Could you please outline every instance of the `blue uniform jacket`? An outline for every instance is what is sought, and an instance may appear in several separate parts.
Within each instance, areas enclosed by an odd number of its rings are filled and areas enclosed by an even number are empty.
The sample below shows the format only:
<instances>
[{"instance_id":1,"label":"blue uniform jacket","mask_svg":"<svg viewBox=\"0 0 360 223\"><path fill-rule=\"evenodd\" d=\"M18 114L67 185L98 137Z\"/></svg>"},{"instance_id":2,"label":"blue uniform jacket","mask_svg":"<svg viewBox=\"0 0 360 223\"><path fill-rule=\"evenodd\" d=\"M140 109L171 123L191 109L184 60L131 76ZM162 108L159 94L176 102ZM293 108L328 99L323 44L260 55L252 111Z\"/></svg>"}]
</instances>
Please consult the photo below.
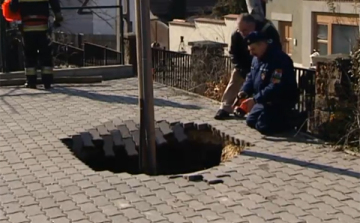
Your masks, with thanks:
<instances>
[{"instance_id":1,"label":"blue uniform jacket","mask_svg":"<svg viewBox=\"0 0 360 223\"><path fill-rule=\"evenodd\" d=\"M251 69L241 90L245 92L249 96L253 95L254 100L258 103L266 105L267 104L282 106L278 108L292 107L297 103L298 97L298 92L295 72L292 59L284 52L278 49L273 49L269 48L265 54L261 59L254 57L252 61Z\"/></svg>"}]
</instances>

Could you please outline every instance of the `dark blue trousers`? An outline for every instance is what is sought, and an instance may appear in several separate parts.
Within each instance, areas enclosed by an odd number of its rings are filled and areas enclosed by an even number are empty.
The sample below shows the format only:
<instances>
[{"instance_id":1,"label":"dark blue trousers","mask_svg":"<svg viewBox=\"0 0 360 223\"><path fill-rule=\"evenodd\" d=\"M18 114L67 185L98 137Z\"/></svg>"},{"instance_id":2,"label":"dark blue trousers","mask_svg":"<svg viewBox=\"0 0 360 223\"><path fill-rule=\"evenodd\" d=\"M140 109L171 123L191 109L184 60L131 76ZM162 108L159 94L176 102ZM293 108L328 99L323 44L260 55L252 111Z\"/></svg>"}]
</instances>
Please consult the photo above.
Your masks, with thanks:
<instances>
[{"instance_id":1,"label":"dark blue trousers","mask_svg":"<svg viewBox=\"0 0 360 223\"><path fill-rule=\"evenodd\" d=\"M286 131L290 129L291 125L289 119L289 112L287 108L281 107L277 107L269 105L255 104L250 112L247 117L246 122L248 126L257 130L264 135L270 135Z\"/></svg>"}]
</instances>

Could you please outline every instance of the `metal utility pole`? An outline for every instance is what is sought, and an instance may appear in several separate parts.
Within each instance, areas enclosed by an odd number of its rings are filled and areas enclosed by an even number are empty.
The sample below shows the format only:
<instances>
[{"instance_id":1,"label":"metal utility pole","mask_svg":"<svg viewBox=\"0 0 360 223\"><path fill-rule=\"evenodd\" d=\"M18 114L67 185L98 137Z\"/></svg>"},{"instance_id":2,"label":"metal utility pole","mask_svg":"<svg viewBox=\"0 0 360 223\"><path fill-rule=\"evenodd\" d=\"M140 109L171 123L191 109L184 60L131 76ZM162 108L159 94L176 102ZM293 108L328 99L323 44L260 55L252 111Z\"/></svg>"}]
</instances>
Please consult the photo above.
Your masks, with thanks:
<instances>
[{"instance_id":1,"label":"metal utility pole","mask_svg":"<svg viewBox=\"0 0 360 223\"><path fill-rule=\"evenodd\" d=\"M124 44L124 20L123 22L124 16L122 4L122 0L117 0L116 19L116 42L117 51L120 52L121 52L121 57L119 61L123 64L124 64L125 53Z\"/></svg>"},{"instance_id":2,"label":"metal utility pole","mask_svg":"<svg viewBox=\"0 0 360 223\"><path fill-rule=\"evenodd\" d=\"M119 7L117 8L116 9L116 30L115 28L116 32L116 50L119 52L121 52L121 41L120 36L121 38L121 33L120 29L122 17L121 19L122 9L123 8ZM117 0L117 5L120 6L122 5L122 0Z\"/></svg>"},{"instance_id":3,"label":"metal utility pole","mask_svg":"<svg viewBox=\"0 0 360 223\"><path fill-rule=\"evenodd\" d=\"M137 66L138 88L139 107L140 123L140 135L139 158L139 169L140 171L144 171L147 162L146 150L145 133L146 135L145 119L144 121L145 116L144 109L144 95L143 91L144 87L144 82L142 72L142 62L141 64L142 58L141 41L142 39L141 34L141 25L138 23L141 21L140 4L137 0L135 4L136 27L136 38L137 60Z\"/></svg>"},{"instance_id":4,"label":"metal utility pole","mask_svg":"<svg viewBox=\"0 0 360 223\"><path fill-rule=\"evenodd\" d=\"M140 139L145 139L140 147L140 155L139 160L142 164L143 171L149 174L155 175L157 170L156 150L155 139L154 101L153 90L151 51L150 18L150 7L149 0L135 0L136 16L136 27L137 49L138 68L139 88L140 119L140 131L144 134L140 135Z\"/></svg>"}]
</instances>

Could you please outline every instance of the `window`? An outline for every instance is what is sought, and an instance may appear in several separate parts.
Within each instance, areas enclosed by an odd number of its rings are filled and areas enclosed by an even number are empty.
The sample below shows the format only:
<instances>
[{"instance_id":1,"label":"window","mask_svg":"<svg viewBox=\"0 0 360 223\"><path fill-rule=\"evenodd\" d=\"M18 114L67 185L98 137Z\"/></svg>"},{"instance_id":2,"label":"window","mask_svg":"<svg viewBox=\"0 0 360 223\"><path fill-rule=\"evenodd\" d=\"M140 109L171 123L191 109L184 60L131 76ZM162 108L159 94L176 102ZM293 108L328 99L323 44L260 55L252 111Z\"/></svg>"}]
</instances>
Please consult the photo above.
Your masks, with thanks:
<instances>
[{"instance_id":1,"label":"window","mask_svg":"<svg viewBox=\"0 0 360 223\"><path fill-rule=\"evenodd\" d=\"M318 24L317 27L317 39L320 40L327 41L328 39L328 25L326 25Z\"/></svg>"},{"instance_id":2,"label":"window","mask_svg":"<svg viewBox=\"0 0 360 223\"><path fill-rule=\"evenodd\" d=\"M317 24L316 42L316 46L317 50L320 54L321 55L327 55L328 53L328 25L321 24Z\"/></svg>"},{"instance_id":3,"label":"window","mask_svg":"<svg viewBox=\"0 0 360 223\"><path fill-rule=\"evenodd\" d=\"M292 28L292 24L291 22L279 21L279 32L282 44L283 50L285 52L289 55L291 56L292 52L293 45L292 44L293 37Z\"/></svg>"},{"instance_id":4,"label":"window","mask_svg":"<svg viewBox=\"0 0 360 223\"><path fill-rule=\"evenodd\" d=\"M356 37L359 36L359 15L341 14L315 14L314 28L313 33L313 47L322 55L335 54L340 53L349 54L351 50L355 43Z\"/></svg>"},{"instance_id":5,"label":"window","mask_svg":"<svg viewBox=\"0 0 360 223\"><path fill-rule=\"evenodd\" d=\"M359 35L359 27L357 26L343 25L334 24L332 30L333 34L332 35L332 47L333 45L332 53L342 53L346 54L350 53L355 45L356 41L356 37L360 36Z\"/></svg>"}]
</instances>

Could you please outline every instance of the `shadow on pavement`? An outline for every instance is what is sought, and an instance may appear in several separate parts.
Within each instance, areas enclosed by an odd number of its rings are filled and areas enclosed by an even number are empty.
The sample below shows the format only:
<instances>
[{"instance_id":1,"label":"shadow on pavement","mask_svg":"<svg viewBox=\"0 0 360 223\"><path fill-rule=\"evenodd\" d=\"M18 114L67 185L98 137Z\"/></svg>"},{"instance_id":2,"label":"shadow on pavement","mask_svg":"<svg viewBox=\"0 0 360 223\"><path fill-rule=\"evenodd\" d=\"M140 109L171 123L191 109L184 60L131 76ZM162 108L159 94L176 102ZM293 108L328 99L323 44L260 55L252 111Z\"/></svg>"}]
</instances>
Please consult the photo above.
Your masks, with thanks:
<instances>
[{"instance_id":1,"label":"shadow on pavement","mask_svg":"<svg viewBox=\"0 0 360 223\"><path fill-rule=\"evenodd\" d=\"M321 140L303 133L298 133L295 131L291 131L291 132L280 134L279 134L272 136L265 136L261 138L264 140L274 142L292 142L296 143L313 144L321 145L325 143L325 142Z\"/></svg>"},{"instance_id":2,"label":"shadow on pavement","mask_svg":"<svg viewBox=\"0 0 360 223\"><path fill-rule=\"evenodd\" d=\"M66 94L70 96L75 96L82 97L103 102L112 103L119 103L130 104L134 105L138 104L138 97L136 96L132 96L126 95L128 96L116 95L108 95L95 92L89 92L85 90L75 89L70 89L66 87L58 87L56 88L51 90L51 92L56 93ZM154 98L154 105L157 106L162 106L178 108L191 109L200 109L202 108L196 105L186 104L182 104L168 100L163 99L159 98Z\"/></svg>"},{"instance_id":3,"label":"shadow on pavement","mask_svg":"<svg viewBox=\"0 0 360 223\"><path fill-rule=\"evenodd\" d=\"M70 96L75 96L82 97L93 100L110 103L117 103L130 104L134 105L138 104L138 97L134 95L109 95L103 94L96 92L89 92L89 91L71 88L67 86L65 87L61 86L57 86L50 91L38 90L33 90L36 92L30 93L13 93L17 90L21 88L20 87L12 89L8 92L1 95L0 94L0 98L5 104L9 104L4 101L6 97L29 96L46 95L55 93L58 94L64 94ZM154 98L154 106L161 106L178 108L191 109L201 109L201 107L196 105L188 104L183 104L159 98ZM121 89L121 91L133 90L135 89ZM98 85L93 87L99 87ZM77 85L73 87L78 87Z\"/></svg>"},{"instance_id":4,"label":"shadow on pavement","mask_svg":"<svg viewBox=\"0 0 360 223\"><path fill-rule=\"evenodd\" d=\"M357 172L350 170L342 168L333 167L328 165L318 164L310 162L293 159L270 154L252 151L247 150L242 152L241 151L241 155L246 156L271 160L284 163L296 165L308 168L320 170L341 175L343 175L355 178L360 179L360 172Z\"/></svg>"}]
</instances>

